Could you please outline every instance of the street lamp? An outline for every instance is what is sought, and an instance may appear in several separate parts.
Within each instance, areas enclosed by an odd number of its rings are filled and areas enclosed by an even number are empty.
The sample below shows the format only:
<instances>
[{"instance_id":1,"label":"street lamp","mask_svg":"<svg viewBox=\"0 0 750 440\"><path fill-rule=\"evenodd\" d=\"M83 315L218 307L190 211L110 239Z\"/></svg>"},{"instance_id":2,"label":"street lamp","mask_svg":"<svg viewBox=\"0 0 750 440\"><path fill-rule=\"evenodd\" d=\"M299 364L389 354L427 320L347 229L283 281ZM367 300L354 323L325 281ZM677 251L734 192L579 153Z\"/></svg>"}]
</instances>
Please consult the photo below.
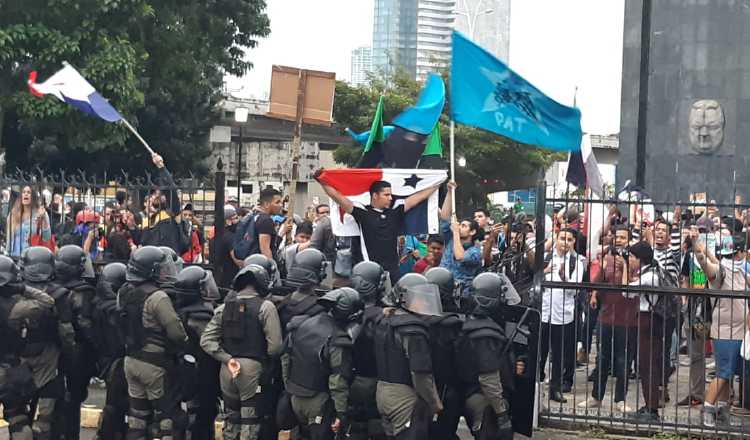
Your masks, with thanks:
<instances>
[{"instance_id":1,"label":"street lamp","mask_svg":"<svg viewBox=\"0 0 750 440\"><path fill-rule=\"evenodd\" d=\"M454 13L465 16L467 20L468 28L470 39L473 41L475 37L475 31L476 21L479 16L492 14L495 12L494 9L489 8L482 11L477 11L469 12L467 6L465 11L457 11ZM481 6L481 0L475 9L477 9Z\"/></svg>"},{"instance_id":2,"label":"street lamp","mask_svg":"<svg viewBox=\"0 0 750 440\"><path fill-rule=\"evenodd\" d=\"M239 123L239 140L237 148L237 194L238 204L241 204L241 168L243 133L243 126L247 121L249 112L248 108L242 107L237 107L234 112L234 118L237 123Z\"/></svg>"}]
</instances>

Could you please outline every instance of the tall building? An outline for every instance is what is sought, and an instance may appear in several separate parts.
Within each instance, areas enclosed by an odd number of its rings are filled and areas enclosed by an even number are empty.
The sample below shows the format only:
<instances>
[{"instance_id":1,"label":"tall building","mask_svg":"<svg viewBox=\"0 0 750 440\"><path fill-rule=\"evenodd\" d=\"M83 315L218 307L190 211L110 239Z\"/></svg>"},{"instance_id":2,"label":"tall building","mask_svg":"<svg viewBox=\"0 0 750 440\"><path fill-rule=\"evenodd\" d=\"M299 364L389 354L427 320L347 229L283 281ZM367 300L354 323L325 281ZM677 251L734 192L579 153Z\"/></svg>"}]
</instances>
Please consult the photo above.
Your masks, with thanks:
<instances>
[{"instance_id":1,"label":"tall building","mask_svg":"<svg viewBox=\"0 0 750 440\"><path fill-rule=\"evenodd\" d=\"M358 86L367 84L368 75L372 70L373 66L372 59L372 48L368 46L362 46L351 51L351 78L350 83L355 86Z\"/></svg>"},{"instance_id":2,"label":"tall building","mask_svg":"<svg viewBox=\"0 0 750 440\"><path fill-rule=\"evenodd\" d=\"M455 29L464 34L476 43L507 63L509 51L511 0L456 0L455 15Z\"/></svg>"},{"instance_id":3,"label":"tall building","mask_svg":"<svg viewBox=\"0 0 750 440\"><path fill-rule=\"evenodd\" d=\"M427 73L447 65L450 59L451 42L450 37L454 21L455 0L375 0L375 13L373 39L373 67L376 72L391 75L399 68L418 79L424 79Z\"/></svg>"}]
</instances>

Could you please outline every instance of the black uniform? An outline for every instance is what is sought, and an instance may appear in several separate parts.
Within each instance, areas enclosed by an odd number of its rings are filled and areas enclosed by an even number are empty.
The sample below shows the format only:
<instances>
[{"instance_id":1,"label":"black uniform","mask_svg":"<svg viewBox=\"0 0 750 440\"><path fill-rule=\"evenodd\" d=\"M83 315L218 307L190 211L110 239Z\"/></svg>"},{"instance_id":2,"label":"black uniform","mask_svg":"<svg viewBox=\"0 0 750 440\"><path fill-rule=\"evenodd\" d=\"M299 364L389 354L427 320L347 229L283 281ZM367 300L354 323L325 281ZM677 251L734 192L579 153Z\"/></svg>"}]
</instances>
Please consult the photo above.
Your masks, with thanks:
<instances>
[{"instance_id":1,"label":"black uniform","mask_svg":"<svg viewBox=\"0 0 750 440\"><path fill-rule=\"evenodd\" d=\"M460 336L463 322L457 313L446 313L442 316L429 316L425 318L429 328L429 339L435 383L444 408L430 428L430 438L439 439L454 439L460 418L462 409L462 401L460 392L458 372L463 367L463 363L457 355L455 347Z\"/></svg>"},{"instance_id":2,"label":"black uniform","mask_svg":"<svg viewBox=\"0 0 750 440\"><path fill-rule=\"evenodd\" d=\"M429 438L429 427L432 416L442 408L434 383L428 328L423 319L400 309L383 317L376 326L374 340L378 379L376 400L383 422L386 434L397 439L420 439Z\"/></svg>"},{"instance_id":3,"label":"black uniform","mask_svg":"<svg viewBox=\"0 0 750 440\"><path fill-rule=\"evenodd\" d=\"M184 362L182 366L183 390L182 400L186 402L188 417L186 440L205 440L214 438L214 428L213 423L218 413L219 379L219 363L200 348L200 337L213 316L213 306L196 295L197 301L190 303L186 303L183 295L176 311L182 321L189 339L186 353L192 357L193 362Z\"/></svg>"},{"instance_id":4,"label":"black uniform","mask_svg":"<svg viewBox=\"0 0 750 440\"><path fill-rule=\"evenodd\" d=\"M365 306L361 326L361 330L355 342L353 353L354 378L350 390L350 401L352 425L351 439L383 439L385 435L375 402L377 385L377 368L374 345L375 327L383 315L383 307L374 304Z\"/></svg>"}]
</instances>

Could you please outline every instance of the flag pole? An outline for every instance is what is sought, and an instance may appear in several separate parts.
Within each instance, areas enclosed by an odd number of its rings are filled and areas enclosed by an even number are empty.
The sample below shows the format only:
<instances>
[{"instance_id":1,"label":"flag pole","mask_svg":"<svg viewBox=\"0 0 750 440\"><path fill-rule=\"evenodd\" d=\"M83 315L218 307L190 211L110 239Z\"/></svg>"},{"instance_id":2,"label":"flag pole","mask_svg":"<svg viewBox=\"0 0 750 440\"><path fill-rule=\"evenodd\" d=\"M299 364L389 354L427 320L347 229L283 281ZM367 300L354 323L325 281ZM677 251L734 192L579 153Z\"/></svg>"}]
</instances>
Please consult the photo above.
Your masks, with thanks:
<instances>
[{"instance_id":1,"label":"flag pole","mask_svg":"<svg viewBox=\"0 0 750 440\"><path fill-rule=\"evenodd\" d=\"M148 151L151 155L157 154L155 152L133 127L126 119L123 118L119 120L137 137L137 138L144 146Z\"/></svg>"},{"instance_id":2,"label":"flag pole","mask_svg":"<svg viewBox=\"0 0 750 440\"><path fill-rule=\"evenodd\" d=\"M455 170L455 124L452 119L450 122L449 136L450 152L450 168L451 180L456 181ZM456 204L455 189L453 188L451 196L452 206L451 205L452 214L455 218L456 212Z\"/></svg>"}]
</instances>

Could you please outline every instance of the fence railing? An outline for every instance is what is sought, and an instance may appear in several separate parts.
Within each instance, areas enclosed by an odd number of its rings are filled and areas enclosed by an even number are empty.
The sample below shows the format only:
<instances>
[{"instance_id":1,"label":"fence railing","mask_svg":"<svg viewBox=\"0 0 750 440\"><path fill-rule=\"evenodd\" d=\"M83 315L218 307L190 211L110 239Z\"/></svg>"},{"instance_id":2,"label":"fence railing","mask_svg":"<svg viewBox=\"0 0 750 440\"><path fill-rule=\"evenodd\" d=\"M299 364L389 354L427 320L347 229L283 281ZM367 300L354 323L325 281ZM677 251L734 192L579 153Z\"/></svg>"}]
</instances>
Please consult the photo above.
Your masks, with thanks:
<instances>
[{"instance_id":1,"label":"fence railing","mask_svg":"<svg viewBox=\"0 0 750 440\"><path fill-rule=\"evenodd\" d=\"M32 171L17 170L0 175L0 249L2 253L15 258L27 247L33 244L42 245L52 248L74 243L85 248L95 265L127 260L132 250L138 245L149 244L171 247L189 264L209 264L215 256L224 254L214 245L210 250L208 244L214 236L222 238L224 228L224 208L225 201L223 164L219 163L217 172L207 176L174 177L164 169L154 169L138 177L123 172L92 175L83 172L71 173L67 172L47 173L40 169ZM216 239L217 246L221 246L221 240Z\"/></svg>"},{"instance_id":2,"label":"fence railing","mask_svg":"<svg viewBox=\"0 0 750 440\"><path fill-rule=\"evenodd\" d=\"M541 313L539 380L540 424L591 425L610 430L629 432L671 431L689 435L744 436L750 426L750 362L742 358L740 348L750 322L750 285L746 275L750 270L745 254L749 204L719 204L703 200L685 202L655 202L636 191L618 199L601 200L591 197L539 197L535 217L537 243L544 241L544 258L536 258L536 276L541 288L534 305ZM637 242L646 241L654 255L654 262Z\"/></svg>"}]
</instances>

